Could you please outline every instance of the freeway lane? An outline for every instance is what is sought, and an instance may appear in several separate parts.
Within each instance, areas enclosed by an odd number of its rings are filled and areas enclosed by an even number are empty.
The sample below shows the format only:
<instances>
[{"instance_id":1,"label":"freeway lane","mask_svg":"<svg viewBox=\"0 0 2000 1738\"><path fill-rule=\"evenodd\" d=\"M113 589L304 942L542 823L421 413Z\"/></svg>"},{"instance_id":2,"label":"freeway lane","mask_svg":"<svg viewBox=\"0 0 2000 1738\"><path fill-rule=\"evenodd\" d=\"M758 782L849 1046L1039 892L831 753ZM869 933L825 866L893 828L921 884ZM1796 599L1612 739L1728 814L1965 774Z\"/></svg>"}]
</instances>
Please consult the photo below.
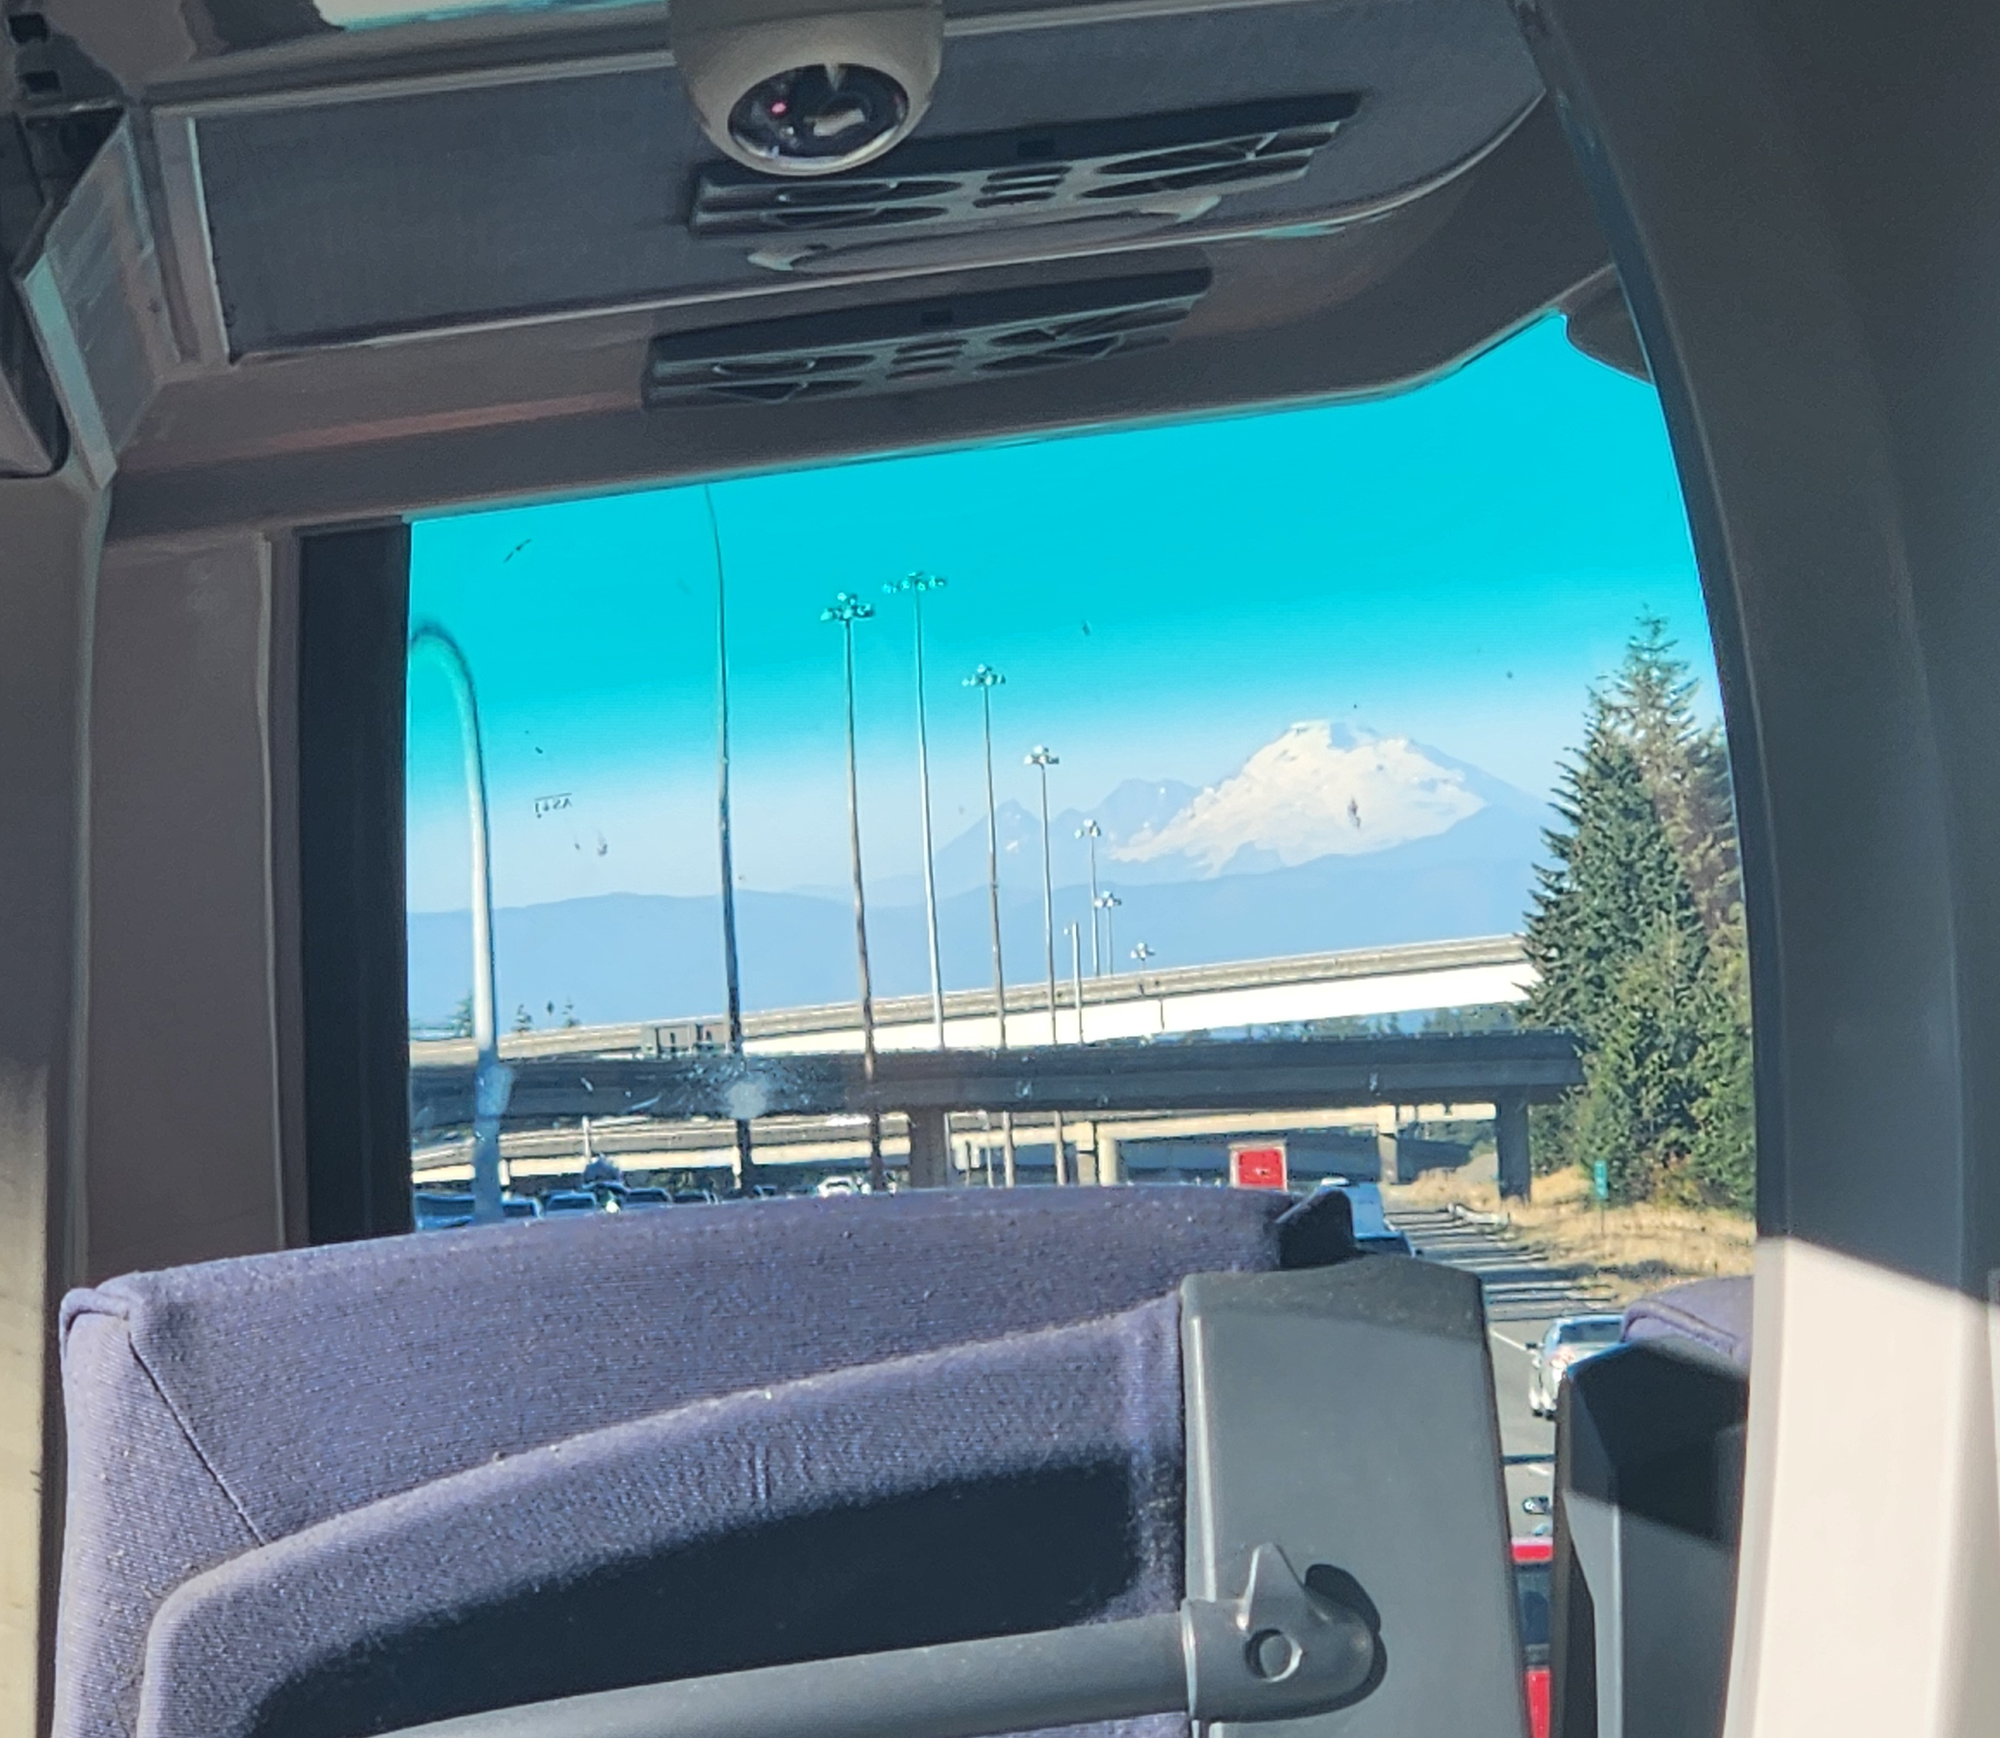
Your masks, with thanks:
<instances>
[{"instance_id":1,"label":"freeway lane","mask_svg":"<svg viewBox=\"0 0 2000 1738\"><path fill-rule=\"evenodd\" d=\"M1500 1226L1454 1218L1444 1210L1394 1212L1389 1215L1423 1256L1477 1273L1485 1291L1502 1453L1508 1459L1505 1474L1510 1529L1517 1534L1530 1533L1539 1522L1520 1509L1523 1498L1548 1494L1552 1490L1553 1423L1536 1418L1528 1405L1530 1350L1557 1317L1605 1308L1601 1295L1585 1273L1553 1266L1539 1253L1507 1237Z\"/></svg>"}]
</instances>

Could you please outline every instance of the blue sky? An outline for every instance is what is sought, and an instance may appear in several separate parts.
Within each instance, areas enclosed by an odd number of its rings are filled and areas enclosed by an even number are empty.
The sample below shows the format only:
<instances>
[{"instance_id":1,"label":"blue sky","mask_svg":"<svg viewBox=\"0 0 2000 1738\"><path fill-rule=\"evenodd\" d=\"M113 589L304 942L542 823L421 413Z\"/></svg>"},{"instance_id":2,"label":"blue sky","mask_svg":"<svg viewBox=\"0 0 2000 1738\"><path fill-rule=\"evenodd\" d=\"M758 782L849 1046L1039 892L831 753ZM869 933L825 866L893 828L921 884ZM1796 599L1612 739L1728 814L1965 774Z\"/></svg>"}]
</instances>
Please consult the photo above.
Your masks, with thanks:
<instances>
[{"instance_id":1,"label":"blue sky","mask_svg":"<svg viewBox=\"0 0 2000 1738\"><path fill-rule=\"evenodd\" d=\"M837 590L859 592L879 613L856 629L864 827L870 875L913 872L918 856L910 605L881 587L915 568L946 575L949 587L926 605L927 694L939 843L981 820L978 704L960 678L982 660L1006 672L994 706L1000 795L1033 800L1025 750L1045 741L1061 756L1052 802L1087 808L1127 777L1214 783L1291 723L1320 717L1429 744L1532 792L1547 792L1577 731L1586 686L1611 667L1642 608L1664 615L1714 698L1707 629L1665 433L1653 391L1575 354L1551 320L1429 387L1379 401L894 458L715 485L728 587L738 869L744 885L769 889L839 886L846 865L839 632L818 618ZM714 890L715 565L700 488L427 520L414 533L412 617L442 621L464 644L479 683L492 791L495 897L504 906L613 891L697 893ZM410 691L410 905L420 911L465 905L463 798L444 684L420 666ZM560 795L569 806L537 816L536 799Z\"/></svg>"}]
</instances>

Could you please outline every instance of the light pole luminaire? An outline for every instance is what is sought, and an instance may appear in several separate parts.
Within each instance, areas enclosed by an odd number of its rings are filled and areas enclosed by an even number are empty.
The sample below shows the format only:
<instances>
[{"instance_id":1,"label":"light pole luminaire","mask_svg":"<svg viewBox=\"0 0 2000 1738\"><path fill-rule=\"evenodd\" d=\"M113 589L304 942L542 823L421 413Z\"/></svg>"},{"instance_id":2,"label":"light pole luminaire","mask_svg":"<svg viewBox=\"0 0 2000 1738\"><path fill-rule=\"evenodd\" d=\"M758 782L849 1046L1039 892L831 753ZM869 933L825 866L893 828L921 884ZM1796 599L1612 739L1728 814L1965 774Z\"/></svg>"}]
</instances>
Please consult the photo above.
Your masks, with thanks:
<instances>
[{"instance_id":1,"label":"light pole luminaire","mask_svg":"<svg viewBox=\"0 0 2000 1738\"><path fill-rule=\"evenodd\" d=\"M860 1009L863 1049L863 1082L871 1102L867 1115L870 1189L886 1191L887 1181L882 1151L880 1111L872 1103L877 1068L865 905L865 894L859 820L853 623L872 618L875 611L853 594L842 592L822 614L822 621L837 623L842 629L848 808Z\"/></svg>"}]
</instances>

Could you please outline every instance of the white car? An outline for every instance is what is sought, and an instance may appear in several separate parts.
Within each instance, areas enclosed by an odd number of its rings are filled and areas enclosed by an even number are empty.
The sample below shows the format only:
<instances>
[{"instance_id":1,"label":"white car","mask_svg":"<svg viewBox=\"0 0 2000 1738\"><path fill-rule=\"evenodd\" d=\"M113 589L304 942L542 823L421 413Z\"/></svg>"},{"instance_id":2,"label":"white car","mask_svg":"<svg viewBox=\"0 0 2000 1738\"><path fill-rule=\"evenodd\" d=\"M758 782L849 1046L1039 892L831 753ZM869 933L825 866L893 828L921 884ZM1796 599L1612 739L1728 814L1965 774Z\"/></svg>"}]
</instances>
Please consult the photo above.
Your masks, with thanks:
<instances>
[{"instance_id":1,"label":"white car","mask_svg":"<svg viewBox=\"0 0 2000 1738\"><path fill-rule=\"evenodd\" d=\"M1576 1365L1613 1348L1619 1343L1623 1318L1618 1314L1590 1314L1561 1318L1552 1324L1532 1352L1532 1366L1529 1382L1529 1406L1537 1417L1551 1418L1555 1415L1561 1384Z\"/></svg>"}]
</instances>

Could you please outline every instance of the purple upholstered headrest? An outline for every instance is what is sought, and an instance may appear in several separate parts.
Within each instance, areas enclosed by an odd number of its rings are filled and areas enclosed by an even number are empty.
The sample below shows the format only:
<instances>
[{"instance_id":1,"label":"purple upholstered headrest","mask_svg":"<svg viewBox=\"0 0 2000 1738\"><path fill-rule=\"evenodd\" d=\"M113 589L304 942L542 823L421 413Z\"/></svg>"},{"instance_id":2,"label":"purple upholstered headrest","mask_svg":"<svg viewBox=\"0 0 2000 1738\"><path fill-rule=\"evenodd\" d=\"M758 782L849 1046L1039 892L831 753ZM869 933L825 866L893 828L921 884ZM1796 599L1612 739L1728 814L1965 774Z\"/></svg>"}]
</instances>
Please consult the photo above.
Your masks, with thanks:
<instances>
[{"instance_id":1,"label":"purple upholstered headrest","mask_svg":"<svg viewBox=\"0 0 2000 1738\"><path fill-rule=\"evenodd\" d=\"M1628 1342L1655 1339L1675 1339L1697 1345L1748 1371L1751 1353L1752 1281L1748 1277L1699 1279L1635 1301L1625 1312L1622 1338Z\"/></svg>"}]
</instances>

